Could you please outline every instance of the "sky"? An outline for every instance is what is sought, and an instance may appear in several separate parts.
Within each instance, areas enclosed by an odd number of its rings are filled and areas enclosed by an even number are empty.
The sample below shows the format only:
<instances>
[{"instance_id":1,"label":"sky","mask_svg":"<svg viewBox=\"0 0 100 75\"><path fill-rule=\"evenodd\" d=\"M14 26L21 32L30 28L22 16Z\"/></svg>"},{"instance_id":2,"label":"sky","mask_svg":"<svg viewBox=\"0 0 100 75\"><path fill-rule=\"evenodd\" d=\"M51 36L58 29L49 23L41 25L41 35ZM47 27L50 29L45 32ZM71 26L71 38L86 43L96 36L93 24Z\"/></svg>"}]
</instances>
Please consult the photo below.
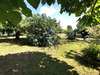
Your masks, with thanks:
<instances>
[{"instance_id":1,"label":"sky","mask_svg":"<svg viewBox=\"0 0 100 75\"><path fill-rule=\"evenodd\" d=\"M24 0L27 6L27 7L31 9L33 14L37 14L37 13L41 14L45 13L46 15L52 17L50 18L54 18L59 22L60 20L60 24L61 28L66 29L68 25L71 25L73 29L75 29L77 24L77 21L79 17L75 17L75 15L73 14L69 16L67 12L66 14L65 12L61 14L60 13L60 5L57 4L57 1L53 6L53 4L50 6L46 5L48 4L42 5L41 2L37 9L34 9L31 5L30 7L30 3L29 5L26 0Z\"/></svg>"}]
</instances>

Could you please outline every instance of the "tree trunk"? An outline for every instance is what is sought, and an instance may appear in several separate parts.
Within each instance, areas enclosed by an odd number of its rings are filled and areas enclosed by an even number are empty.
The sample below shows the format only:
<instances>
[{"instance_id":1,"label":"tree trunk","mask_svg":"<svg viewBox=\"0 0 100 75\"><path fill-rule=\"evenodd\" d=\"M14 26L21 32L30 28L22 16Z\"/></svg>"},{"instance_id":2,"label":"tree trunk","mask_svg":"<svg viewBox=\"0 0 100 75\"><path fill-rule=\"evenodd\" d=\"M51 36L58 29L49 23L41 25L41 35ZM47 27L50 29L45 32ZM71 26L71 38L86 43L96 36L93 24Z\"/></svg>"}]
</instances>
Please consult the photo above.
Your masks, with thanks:
<instances>
[{"instance_id":1,"label":"tree trunk","mask_svg":"<svg viewBox=\"0 0 100 75\"><path fill-rule=\"evenodd\" d=\"M8 34L7 32L8 36L10 35L9 31Z\"/></svg>"},{"instance_id":2,"label":"tree trunk","mask_svg":"<svg viewBox=\"0 0 100 75\"><path fill-rule=\"evenodd\" d=\"M19 40L20 38L19 39L20 33L18 30L16 33L16 39Z\"/></svg>"}]
</instances>

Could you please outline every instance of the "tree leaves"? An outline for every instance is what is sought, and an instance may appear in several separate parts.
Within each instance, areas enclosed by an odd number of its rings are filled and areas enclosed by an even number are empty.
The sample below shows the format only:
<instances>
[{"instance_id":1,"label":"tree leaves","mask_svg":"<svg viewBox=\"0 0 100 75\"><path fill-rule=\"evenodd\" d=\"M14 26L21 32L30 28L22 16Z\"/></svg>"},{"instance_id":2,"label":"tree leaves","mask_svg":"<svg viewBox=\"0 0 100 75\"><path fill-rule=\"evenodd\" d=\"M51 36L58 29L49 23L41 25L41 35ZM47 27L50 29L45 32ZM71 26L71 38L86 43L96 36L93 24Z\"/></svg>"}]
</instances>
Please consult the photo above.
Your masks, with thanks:
<instances>
[{"instance_id":1,"label":"tree leaves","mask_svg":"<svg viewBox=\"0 0 100 75\"><path fill-rule=\"evenodd\" d=\"M42 0L41 4L42 3L43 6L46 2L46 0Z\"/></svg>"},{"instance_id":2,"label":"tree leaves","mask_svg":"<svg viewBox=\"0 0 100 75\"><path fill-rule=\"evenodd\" d=\"M100 13L99 15L100 9L99 7L100 5L98 0L97 3L95 5L91 5L88 10L84 15L79 21L78 25L84 26L88 26L93 24L94 25L98 25L96 24L100 23L100 19L99 21L100 17ZM92 4L94 4L93 2ZM85 8L84 10L86 10ZM94 7L94 8L93 9L93 7Z\"/></svg>"},{"instance_id":3,"label":"tree leaves","mask_svg":"<svg viewBox=\"0 0 100 75\"><path fill-rule=\"evenodd\" d=\"M99 20L99 14L97 14L99 10L100 12L100 0L97 1L98 0L65 0L61 1L63 0L57 0L57 3L61 5L61 8L60 13L66 12L70 14L69 15L73 14L73 13L77 16L81 16L82 14L87 12L87 9L92 9L90 10L91 12L94 5L95 5L94 9L94 13L93 14L97 13L96 14L96 15ZM30 8L27 8L27 7L24 0L0 0L0 9L2 9L4 13L3 14L0 10L0 14L2 14L0 17L2 17L2 19L0 19L0 23L2 20L2 22L8 18L6 18L7 16L5 14L10 11L21 11L23 15L30 17L28 16L32 16L32 12ZM40 1L42 4L43 5L47 3L49 5L56 3L55 2L55 0L26 0L33 8L37 9L37 6L38 8ZM16 18L15 15L13 15L11 16ZM16 25L18 21L19 22L18 20L16 23L13 21ZM98 2L96 4L96 1ZM22 15L20 14L19 14L20 16Z\"/></svg>"},{"instance_id":4,"label":"tree leaves","mask_svg":"<svg viewBox=\"0 0 100 75\"><path fill-rule=\"evenodd\" d=\"M0 8L6 10L7 11L12 10L12 5L10 1L8 0L0 0Z\"/></svg>"},{"instance_id":5,"label":"tree leaves","mask_svg":"<svg viewBox=\"0 0 100 75\"><path fill-rule=\"evenodd\" d=\"M26 4L25 4L24 0L17 0L18 2L18 6L22 8L23 9L27 8Z\"/></svg>"},{"instance_id":6,"label":"tree leaves","mask_svg":"<svg viewBox=\"0 0 100 75\"><path fill-rule=\"evenodd\" d=\"M18 4L18 0L10 0L12 5L12 7L17 8L19 9Z\"/></svg>"},{"instance_id":7,"label":"tree leaves","mask_svg":"<svg viewBox=\"0 0 100 75\"><path fill-rule=\"evenodd\" d=\"M16 11L21 11L24 15L30 17L28 16L32 16L32 13L30 9L28 8L27 7L24 1L25 0L0 0L0 22L4 22L8 19L10 19L10 22L11 20L13 24L17 24L21 21L22 17L21 19L21 14Z\"/></svg>"},{"instance_id":8,"label":"tree leaves","mask_svg":"<svg viewBox=\"0 0 100 75\"><path fill-rule=\"evenodd\" d=\"M27 7L24 1L25 0L18 0L18 6L21 7L21 10L24 15L28 17L33 15L32 14L32 13L30 9L28 8Z\"/></svg>"},{"instance_id":9,"label":"tree leaves","mask_svg":"<svg viewBox=\"0 0 100 75\"><path fill-rule=\"evenodd\" d=\"M30 9L28 8L24 9L22 9L22 13L26 16L28 17L32 16L32 13Z\"/></svg>"},{"instance_id":10,"label":"tree leaves","mask_svg":"<svg viewBox=\"0 0 100 75\"><path fill-rule=\"evenodd\" d=\"M0 9L0 22L3 22L1 23L5 22L5 21L7 17L7 13L4 9Z\"/></svg>"},{"instance_id":11,"label":"tree leaves","mask_svg":"<svg viewBox=\"0 0 100 75\"><path fill-rule=\"evenodd\" d=\"M85 15L81 18L79 18L78 22L79 20L79 25L84 26L90 26L91 24L92 22L93 24L93 19L91 15Z\"/></svg>"},{"instance_id":12,"label":"tree leaves","mask_svg":"<svg viewBox=\"0 0 100 75\"><path fill-rule=\"evenodd\" d=\"M4 23L8 18L12 23L16 25L17 24L21 21L22 18L20 13L16 11L11 11L7 12L3 9L0 9L0 22Z\"/></svg>"},{"instance_id":13,"label":"tree leaves","mask_svg":"<svg viewBox=\"0 0 100 75\"><path fill-rule=\"evenodd\" d=\"M19 13L16 11L9 11L7 17L8 15L8 18L12 23L16 25L20 22L22 18L20 14L21 13Z\"/></svg>"},{"instance_id":14,"label":"tree leaves","mask_svg":"<svg viewBox=\"0 0 100 75\"><path fill-rule=\"evenodd\" d=\"M35 8L36 10L40 2L40 0L27 0L29 4Z\"/></svg>"},{"instance_id":15,"label":"tree leaves","mask_svg":"<svg viewBox=\"0 0 100 75\"><path fill-rule=\"evenodd\" d=\"M55 3L55 0L46 0L48 5L50 6L50 5Z\"/></svg>"}]
</instances>

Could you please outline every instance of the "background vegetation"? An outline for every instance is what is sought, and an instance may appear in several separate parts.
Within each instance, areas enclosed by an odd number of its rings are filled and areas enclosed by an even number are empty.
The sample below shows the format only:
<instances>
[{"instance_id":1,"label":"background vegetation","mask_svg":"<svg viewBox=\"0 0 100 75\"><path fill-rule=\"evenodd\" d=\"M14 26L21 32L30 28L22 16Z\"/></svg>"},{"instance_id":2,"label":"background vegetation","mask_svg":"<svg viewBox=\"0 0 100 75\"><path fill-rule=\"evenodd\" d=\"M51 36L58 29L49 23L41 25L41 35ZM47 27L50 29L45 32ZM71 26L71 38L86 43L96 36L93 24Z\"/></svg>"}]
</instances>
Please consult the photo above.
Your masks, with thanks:
<instances>
[{"instance_id":1,"label":"background vegetation","mask_svg":"<svg viewBox=\"0 0 100 75\"><path fill-rule=\"evenodd\" d=\"M46 74L55 75L64 75L68 74L69 75L100 75L100 45L99 41L100 37L100 0L63 0L65 1L59 0L27 0L27 1L33 8L37 9L39 5L41 1L42 5L46 4L50 6L56 2L61 5L60 13L66 12L70 15L75 13L75 16L79 17L76 32L77 33L76 37L74 37L72 28L69 26L64 30L59 27L59 23L57 23L55 19L51 19L50 17L46 17L45 15L39 15L39 14L32 16L32 12L29 7L28 9L24 1L25 0L1 0L0 3L0 35L3 36L16 36L16 40L14 37L0 37L0 74L3 75L12 75L10 74L17 75L41 75L48 75ZM43 39L47 33L47 31L50 27L53 34L56 39L59 35L60 39L58 45L58 50L54 50L55 46L53 41L51 44L51 42L43 44L42 45ZM41 47L34 47L36 46L49 46L47 45L52 45L54 46L44 47L46 49L41 51ZM53 40L50 33L48 38L46 38L46 42ZM25 31L26 33L27 31L27 39L26 38L26 37L20 39L20 34L22 34L26 35ZM21 15L23 14L28 17L24 21ZM30 45L36 45L34 46L28 46L27 40L32 44ZM65 34L58 34L60 33L67 33ZM85 35L81 39L82 36L80 35ZM52 22L53 23L55 24L53 26ZM58 29L56 27L57 25ZM40 32L44 31L43 32L43 33ZM77 39L72 39L75 38Z\"/></svg>"}]
</instances>

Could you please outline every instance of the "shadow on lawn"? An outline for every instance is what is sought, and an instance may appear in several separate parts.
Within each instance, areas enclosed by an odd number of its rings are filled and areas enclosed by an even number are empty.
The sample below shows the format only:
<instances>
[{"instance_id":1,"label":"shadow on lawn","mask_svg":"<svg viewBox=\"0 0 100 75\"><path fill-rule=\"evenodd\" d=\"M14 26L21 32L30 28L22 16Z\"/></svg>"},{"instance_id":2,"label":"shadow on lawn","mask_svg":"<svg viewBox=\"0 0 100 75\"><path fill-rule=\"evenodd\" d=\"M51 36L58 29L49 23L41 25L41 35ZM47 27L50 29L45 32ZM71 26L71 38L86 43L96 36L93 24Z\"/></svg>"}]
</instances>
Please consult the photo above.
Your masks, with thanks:
<instances>
[{"instance_id":1,"label":"shadow on lawn","mask_svg":"<svg viewBox=\"0 0 100 75\"><path fill-rule=\"evenodd\" d=\"M4 39L6 38L2 39L0 39L0 43L9 43L19 45L28 45L27 40L26 38L20 38L20 40L16 40L15 38L7 39L9 38Z\"/></svg>"},{"instance_id":2,"label":"shadow on lawn","mask_svg":"<svg viewBox=\"0 0 100 75\"><path fill-rule=\"evenodd\" d=\"M80 53L79 53L74 50L70 50L69 52L65 52L66 54L66 58L69 58L74 59L82 65L86 66L87 67L93 68L99 71L100 74L100 62L92 60L85 56Z\"/></svg>"},{"instance_id":3,"label":"shadow on lawn","mask_svg":"<svg viewBox=\"0 0 100 75\"><path fill-rule=\"evenodd\" d=\"M55 58L52 58L51 56L44 53L38 52L25 52L27 53L12 54L11 54L4 56L0 56L0 75L80 75L75 71L74 70L72 71L69 70L75 68L71 66L66 63Z\"/></svg>"}]
</instances>

